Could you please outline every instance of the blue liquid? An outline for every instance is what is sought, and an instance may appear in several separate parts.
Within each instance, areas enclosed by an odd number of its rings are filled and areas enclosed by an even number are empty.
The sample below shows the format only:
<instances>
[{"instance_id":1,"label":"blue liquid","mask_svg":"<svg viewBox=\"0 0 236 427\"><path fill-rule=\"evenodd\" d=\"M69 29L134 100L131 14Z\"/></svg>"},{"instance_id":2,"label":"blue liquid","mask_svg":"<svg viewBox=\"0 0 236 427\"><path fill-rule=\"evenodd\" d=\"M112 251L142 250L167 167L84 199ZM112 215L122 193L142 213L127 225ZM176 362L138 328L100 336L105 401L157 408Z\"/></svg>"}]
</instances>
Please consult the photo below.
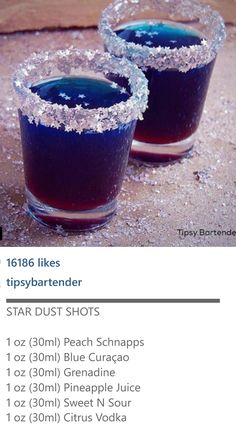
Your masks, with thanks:
<instances>
[{"instance_id":1,"label":"blue liquid","mask_svg":"<svg viewBox=\"0 0 236 427\"><path fill-rule=\"evenodd\" d=\"M27 117L20 112L20 120L25 172L26 187L39 200L43 203L58 209L83 211L97 208L114 200L120 191L125 171L136 122L132 122L125 125L121 125L116 129L98 133L91 131L85 131L81 134L74 132L65 132L63 128L57 129L40 125L30 124ZM74 76L54 79L34 85L31 90L37 93L42 99L70 107L80 104L85 108L109 107L118 102L126 100L129 96L127 92L121 91L121 87L112 87L112 82L105 81L84 77Z\"/></svg>"},{"instance_id":2,"label":"blue liquid","mask_svg":"<svg viewBox=\"0 0 236 427\"><path fill-rule=\"evenodd\" d=\"M56 103L60 105L66 105L70 108L74 108L78 105L88 109L103 107L109 107L122 101L126 101L129 96L127 92L123 93L122 87L113 87L112 82L86 77L71 76L71 77L54 78L37 84L31 87L31 91L38 94L43 99L49 102Z\"/></svg>"},{"instance_id":3,"label":"blue liquid","mask_svg":"<svg viewBox=\"0 0 236 427\"><path fill-rule=\"evenodd\" d=\"M188 47L192 45L197 45L201 44L202 39L199 35L199 33L190 28L180 24L178 24L155 21L139 21L125 25L120 29L116 30L116 33L122 38L129 42L137 44L145 45L149 47L159 47L157 46L175 48Z\"/></svg>"},{"instance_id":4,"label":"blue liquid","mask_svg":"<svg viewBox=\"0 0 236 427\"><path fill-rule=\"evenodd\" d=\"M142 142L158 144L165 144L179 142L191 136L196 130L199 124L208 88L210 79L214 64L214 60L210 63L182 73L174 69L159 72L157 69L149 68L144 72L148 80L150 93L149 98L149 106L144 115L144 120L137 123L135 135L135 139ZM150 47L167 47L174 48L187 47L201 44L202 36L197 32L184 25L165 22L136 21L137 22L124 25L123 27L116 30L116 33L125 40ZM160 160L165 162L171 161L174 157L163 155L161 159L155 159L153 154L145 154L145 160L150 161ZM132 149L132 155L135 156L135 151Z\"/></svg>"}]
</instances>

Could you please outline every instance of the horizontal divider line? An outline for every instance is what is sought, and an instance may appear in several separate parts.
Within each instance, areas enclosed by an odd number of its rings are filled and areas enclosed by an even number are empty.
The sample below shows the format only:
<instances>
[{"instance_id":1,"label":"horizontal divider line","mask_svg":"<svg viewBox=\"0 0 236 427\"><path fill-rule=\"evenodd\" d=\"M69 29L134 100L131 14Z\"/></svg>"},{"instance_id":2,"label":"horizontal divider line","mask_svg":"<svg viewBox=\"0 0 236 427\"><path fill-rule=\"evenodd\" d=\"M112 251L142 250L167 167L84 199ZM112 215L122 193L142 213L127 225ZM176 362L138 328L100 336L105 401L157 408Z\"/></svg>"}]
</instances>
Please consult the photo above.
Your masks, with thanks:
<instances>
[{"instance_id":1,"label":"horizontal divider line","mask_svg":"<svg viewBox=\"0 0 236 427\"><path fill-rule=\"evenodd\" d=\"M215 303L221 303L219 298L214 299L214 298L179 298L172 299L174 298L152 299L141 299L143 298L137 299L128 298L118 299L120 298L114 299L90 299L87 298L83 299L6 299L6 303L112 303L110 304L117 303L124 303L137 304L141 303L146 304L154 303L152 304L163 303L210 303L208 304Z\"/></svg>"}]
</instances>

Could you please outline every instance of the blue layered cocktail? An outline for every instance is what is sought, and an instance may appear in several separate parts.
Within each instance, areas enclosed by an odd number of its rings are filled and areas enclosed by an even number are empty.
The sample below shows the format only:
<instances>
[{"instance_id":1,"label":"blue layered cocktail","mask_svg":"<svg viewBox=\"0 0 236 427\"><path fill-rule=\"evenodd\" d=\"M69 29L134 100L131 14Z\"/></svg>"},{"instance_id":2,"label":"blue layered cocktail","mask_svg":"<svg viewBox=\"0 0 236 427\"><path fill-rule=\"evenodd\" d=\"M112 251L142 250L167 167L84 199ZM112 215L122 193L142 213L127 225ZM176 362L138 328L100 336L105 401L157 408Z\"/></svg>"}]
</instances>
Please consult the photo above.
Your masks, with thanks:
<instances>
[{"instance_id":1,"label":"blue layered cocktail","mask_svg":"<svg viewBox=\"0 0 236 427\"><path fill-rule=\"evenodd\" d=\"M122 124L113 130L107 130L101 133L90 131L84 131L80 134L75 131L65 132L64 128L58 129L28 122L28 117L20 114L21 133L25 168L26 189L42 202L58 209L82 211L90 210L106 204L112 202L120 191L134 131L135 121L126 124ZM62 77L40 83L31 87L32 91L47 101L61 105L66 105L70 108L81 105L85 108L109 107L119 102L127 100L129 95L118 86L113 88L111 82L83 77Z\"/></svg>"},{"instance_id":2,"label":"blue layered cocktail","mask_svg":"<svg viewBox=\"0 0 236 427\"><path fill-rule=\"evenodd\" d=\"M186 72L181 72L175 69L169 70L159 71L153 68L149 68L145 71L145 75L148 80L150 93L149 98L149 106L144 115L144 120L138 122L135 134L135 140L146 143L155 144L166 144L175 143L184 140L193 134L198 127L214 63L214 59L210 63L197 67ZM178 25L166 22L144 21L128 24L115 31L119 36L129 42L138 43L145 46L177 48L185 47L189 47L193 45L200 45L203 39L200 34L183 25ZM135 143L132 152L132 156L138 158L148 161L156 161L156 153L143 152L140 157L139 150L135 151ZM181 154L164 154L159 153L158 158L164 162L168 162L183 155Z\"/></svg>"},{"instance_id":3,"label":"blue layered cocktail","mask_svg":"<svg viewBox=\"0 0 236 427\"><path fill-rule=\"evenodd\" d=\"M103 76L90 76L82 74L63 75L45 79L41 79L27 87L28 96L32 98L32 111L23 103L19 110L27 198L29 211L37 220L47 225L55 227L59 225L66 229L73 230L84 230L98 227L107 222L114 213L116 206L116 198L121 188L136 124L136 119L145 107L145 102L138 106L139 98L135 97L124 88L106 78L111 66L113 72L118 65L117 59L112 60L110 56L96 53L93 60L98 62L93 70L97 68L101 57L108 60L108 65ZM144 91L147 85L144 77L137 68L134 73ZM122 64L127 67L126 75L127 79L133 67L128 61ZM92 54L88 57L83 53L88 62L92 59ZM38 102L38 107L34 110L33 101ZM21 80L16 77L15 84ZM102 71L103 63L98 71ZM68 62L71 56L71 52L68 56ZM63 56L59 55L60 61Z\"/></svg>"},{"instance_id":4,"label":"blue layered cocktail","mask_svg":"<svg viewBox=\"0 0 236 427\"><path fill-rule=\"evenodd\" d=\"M199 124L214 64L217 51L224 39L224 25L220 16L196 1L191 2L183 0L156 1L148 0L126 1L116 0L104 12L100 24L100 28L107 50L118 56L124 55L141 67L148 81L150 92L148 106L143 121L138 121L131 153L132 157L148 163L164 163L174 161L186 155L191 149L194 141L191 137L195 132ZM135 16L142 12L153 16L152 18L135 20ZM159 15L165 16L165 19L155 19ZM191 21L187 25L177 21L187 21Z\"/></svg>"}]
</instances>

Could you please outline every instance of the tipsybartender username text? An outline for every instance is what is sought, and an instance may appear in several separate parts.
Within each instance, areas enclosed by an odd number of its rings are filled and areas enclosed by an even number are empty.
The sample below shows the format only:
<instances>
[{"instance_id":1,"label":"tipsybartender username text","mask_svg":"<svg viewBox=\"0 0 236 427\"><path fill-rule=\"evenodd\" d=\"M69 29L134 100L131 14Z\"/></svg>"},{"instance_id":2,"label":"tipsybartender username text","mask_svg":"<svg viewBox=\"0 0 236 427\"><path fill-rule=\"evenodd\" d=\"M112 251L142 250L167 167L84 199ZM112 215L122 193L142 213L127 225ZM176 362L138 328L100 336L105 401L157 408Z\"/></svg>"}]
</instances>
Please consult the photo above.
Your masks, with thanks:
<instances>
[{"instance_id":1,"label":"tipsybartender username text","mask_svg":"<svg viewBox=\"0 0 236 427\"><path fill-rule=\"evenodd\" d=\"M212 230L201 228L194 230L181 229L183 228L177 230L178 235L180 238L195 237L193 238L202 237L236 237L236 230L228 229L230 230L224 230L220 229L216 230Z\"/></svg>"}]
</instances>

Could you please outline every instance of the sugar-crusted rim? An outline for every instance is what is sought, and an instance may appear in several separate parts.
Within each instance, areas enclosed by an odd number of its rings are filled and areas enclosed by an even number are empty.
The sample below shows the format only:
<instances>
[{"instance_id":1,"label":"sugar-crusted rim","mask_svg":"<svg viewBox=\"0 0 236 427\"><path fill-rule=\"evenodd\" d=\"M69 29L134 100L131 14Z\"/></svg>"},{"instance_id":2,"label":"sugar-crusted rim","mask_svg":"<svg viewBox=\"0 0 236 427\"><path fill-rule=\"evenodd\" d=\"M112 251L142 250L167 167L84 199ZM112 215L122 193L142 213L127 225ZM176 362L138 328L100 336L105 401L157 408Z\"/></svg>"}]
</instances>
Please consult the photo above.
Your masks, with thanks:
<instances>
[{"instance_id":1,"label":"sugar-crusted rim","mask_svg":"<svg viewBox=\"0 0 236 427\"><path fill-rule=\"evenodd\" d=\"M99 25L99 31L109 52L119 57L124 56L142 68L151 67L161 71L168 69L177 69L184 72L210 62L215 58L219 49L223 44L226 36L225 25L223 19L218 12L212 10L210 6L201 4L196 0L114 0L102 13ZM144 12L150 10L158 10L162 12L167 13L170 20L177 16L189 21L193 21L197 19L202 26L204 39L200 45L195 45L188 47L175 48L165 47L150 47L126 41L117 35L114 30L122 21L127 20L127 22L134 19L135 14L140 11Z\"/></svg>"},{"instance_id":2,"label":"sugar-crusted rim","mask_svg":"<svg viewBox=\"0 0 236 427\"><path fill-rule=\"evenodd\" d=\"M142 119L142 114L147 107L148 93L147 81L142 71L134 64L123 58L118 58L114 57L108 53L104 53L97 50L82 50L73 47L63 50L42 52L38 54L33 54L20 65L16 72L13 82L14 87L18 96L19 107L23 114L27 116L29 121L37 124L41 124L59 129L62 125L65 131L75 131L80 133L86 130L91 130L99 133L116 128L121 124L125 124L137 119ZM71 109L66 105L61 105L43 100L37 93L33 93L30 88L33 84L47 78L55 76L59 73L66 75L70 75L72 71L90 71L106 74L112 73L128 79L131 93L130 97L126 100L106 108L87 109L79 105Z\"/></svg>"}]
</instances>

